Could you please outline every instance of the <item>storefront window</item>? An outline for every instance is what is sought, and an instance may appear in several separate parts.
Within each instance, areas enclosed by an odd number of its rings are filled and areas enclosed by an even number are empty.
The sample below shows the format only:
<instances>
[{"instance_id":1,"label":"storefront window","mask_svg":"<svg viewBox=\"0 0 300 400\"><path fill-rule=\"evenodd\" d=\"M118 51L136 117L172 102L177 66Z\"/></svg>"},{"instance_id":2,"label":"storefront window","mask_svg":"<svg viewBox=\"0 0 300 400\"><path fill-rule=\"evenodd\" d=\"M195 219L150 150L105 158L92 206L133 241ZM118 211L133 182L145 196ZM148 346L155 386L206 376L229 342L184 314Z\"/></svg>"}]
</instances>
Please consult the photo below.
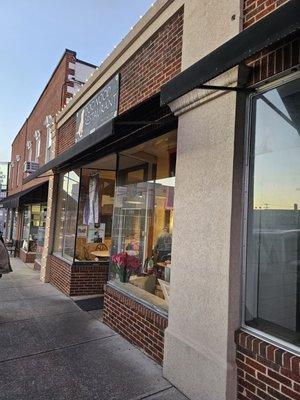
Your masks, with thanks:
<instances>
[{"instance_id":1,"label":"storefront window","mask_svg":"<svg viewBox=\"0 0 300 400\"><path fill-rule=\"evenodd\" d=\"M62 257L73 262L75 244L77 213L79 192L80 170L72 171L60 175L59 180L59 188L57 206L55 231L54 246L54 254Z\"/></svg>"},{"instance_id":2,"label":"storefront window","mask_svg":"<svg viewBox=\"0 0 300 400\"><path fill-rule=\"evenodd\" d=\"M160 308L167 310L168 306L171 263L171 254L174 204L176 151L176 133L170 133L159 138L129 150L119 155L116 190L115 194L112 236L112 245L110 269L111 279L121 287L148 302Z\"/></svg>"},{"instance_id":3,"label":"storefront window","mask_svg":"<svg viewBox=\"0 0 300 400\"><path fill-rule=\"evenodd\" d=\"M115 181L115 171L105 170L101 170L94 168L84 168L81 173L80 194L78 217L77 233L75 257L75 261L108 261L111 244L111 236Z\"/></svg>"},{"instance_id":4,"label":"storefront window","mask_svg":"<svg viewBox=\"0 0 300 400\"><path fill-rule=\"evenodd\" d=\"M42 250L41 245L41 237L45 235L43 235L45 228L45 221L47 209L47 204L36 204L32 205L25 206L23 214L23 222L22 243L22 247L24 251L31 252L37 252L37 259L41 258L41 254Z\"/></svg>"},{"instance_id":5,"label":"storefront window","mask_svg":"<svg viewBox=\"0 0 300 400\"><path fill-rule=\"evenodd\" d=\"M248 215L245 321L247 325L265 332L283 340L299 345L300 341L300 207L300 90L300 80L296 80L261 94L253 99L253 130L251 147L250 178L250 187Z\"/></svg>"},{"instance_id":6,"label":"storefront window","mask_svg":"<svg viewBox=\"0 0 300 400\"><path fill-rule=\"evenodd\" d=\"M18 210L14 209L12 215L12 240L16 241L17 239L17 234L18 218Z\"/></svg>"}]
</instances>

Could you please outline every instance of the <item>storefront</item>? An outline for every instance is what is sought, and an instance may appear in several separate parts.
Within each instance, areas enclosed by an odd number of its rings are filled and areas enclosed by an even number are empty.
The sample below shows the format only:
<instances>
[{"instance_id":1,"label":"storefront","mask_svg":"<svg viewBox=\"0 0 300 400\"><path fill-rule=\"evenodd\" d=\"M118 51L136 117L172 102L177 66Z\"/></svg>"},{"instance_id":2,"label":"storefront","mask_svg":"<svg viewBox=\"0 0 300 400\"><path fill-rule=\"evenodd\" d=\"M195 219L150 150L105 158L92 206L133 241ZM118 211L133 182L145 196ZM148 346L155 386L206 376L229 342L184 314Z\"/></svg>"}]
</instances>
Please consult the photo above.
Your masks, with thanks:
<instances>
[{"instance_id":1,"label":"storefront","mask_svg":"<svg viewBox=\"0 0 300 400\"><path fill-rule=\"evenodd\" d=\"M47 210L48 183L46 182L5 198L2 202L3 206L8 209L7 218L7 226L5 239L9 247L14 249L15 253L26 263L34 264L35 269L40 270L41 259L43 250L46 218Z\"/></svg>"},{"instance_id":2,"label":"storefront","mask_svg":"<svg viewBox=\"0 0 300 400\"><path fill-rule=\"evenodd\" d=\"M48 197L48 229L46 224L45 247L49 251L46 266L49 281L70 296L104 294L104 322L163 365L164 375L191 399L241 400L271 398L280 399L299 398L299 369L298 214L299 63L299 2L292 0L264 19L246 30L240 31L240 1L231 1L224 12L224 2L205 2L205 17L198 1L162 0L155 5L96 72L82 90L57 117L57 156L33 177L50 169L54 171L53 186Z\"/></svg>"}]
</instances>

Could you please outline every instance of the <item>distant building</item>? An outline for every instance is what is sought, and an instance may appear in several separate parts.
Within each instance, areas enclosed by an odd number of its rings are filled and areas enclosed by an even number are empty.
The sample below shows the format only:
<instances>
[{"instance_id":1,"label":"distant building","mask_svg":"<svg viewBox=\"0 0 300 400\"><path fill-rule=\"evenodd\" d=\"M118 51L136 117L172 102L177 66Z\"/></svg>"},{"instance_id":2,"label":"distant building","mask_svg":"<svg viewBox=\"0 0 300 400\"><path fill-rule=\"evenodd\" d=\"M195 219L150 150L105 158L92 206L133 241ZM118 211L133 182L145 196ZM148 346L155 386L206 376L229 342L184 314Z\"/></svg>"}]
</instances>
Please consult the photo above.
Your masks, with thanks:
<instances>
[{"instance_id":1,"label":"distant building","mask_svg":"<svg viewBox=\"0 0 300 400\"><path fill-rule=\"evenodd\" d=\"M7 226L5 239L9 241L14 240L18 255L25 263L34 263L36 269L40 269L40 264L42 256L45 225L47 209L48 187L49 176L44 176L26 183L26 179L37 169L53 159L56 153L54 128L55 124L55 116L68 102L70 98L74 95L90 76L96 67L77 58L76 52L66 49L30 114L17 134L12 144L10 170L7 191L8 196L2 201L3 207L8 210Z\"/></svg>"},{"instance_id":2,"label":"distant building","mask_svg":"<svg viewBox=\"0 0 300 400\"><path fill-rule=\"evenodd\" d=\"M7 162L0 162L0 200L1 200L6 197L7 193L8 173L9 167L9 163ZM0 232L4 233L5 228L6 214L6 210L5 208L0 206Z\"/></svg>"}]
</instances>

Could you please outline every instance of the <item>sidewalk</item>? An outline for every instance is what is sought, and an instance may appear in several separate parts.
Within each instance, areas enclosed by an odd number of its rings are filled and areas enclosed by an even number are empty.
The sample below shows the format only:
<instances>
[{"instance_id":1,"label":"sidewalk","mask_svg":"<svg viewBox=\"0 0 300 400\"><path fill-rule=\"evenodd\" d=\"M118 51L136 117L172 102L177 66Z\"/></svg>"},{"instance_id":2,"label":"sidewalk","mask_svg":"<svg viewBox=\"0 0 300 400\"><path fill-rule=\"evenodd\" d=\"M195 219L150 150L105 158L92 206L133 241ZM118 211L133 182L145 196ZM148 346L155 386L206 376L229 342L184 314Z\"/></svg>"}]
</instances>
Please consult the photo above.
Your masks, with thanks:
<instances>
[{"instance_id":1,"label":"sidewalk","mask_svg":"<svg viewBox=\"0 0 300 400\"><path fill-rule=\"evenodd\" d=\"M93 316L94 314L83 311L70 299L62 294L49 284L42 284L39 280L39 274L32 270L18 259L12 258L12 265L14 272L0 279L0 399L11 400L87 400L91 399L96 400L187 400L171 384L162 377L162 368Z\"/></svg>"}]
</instances>

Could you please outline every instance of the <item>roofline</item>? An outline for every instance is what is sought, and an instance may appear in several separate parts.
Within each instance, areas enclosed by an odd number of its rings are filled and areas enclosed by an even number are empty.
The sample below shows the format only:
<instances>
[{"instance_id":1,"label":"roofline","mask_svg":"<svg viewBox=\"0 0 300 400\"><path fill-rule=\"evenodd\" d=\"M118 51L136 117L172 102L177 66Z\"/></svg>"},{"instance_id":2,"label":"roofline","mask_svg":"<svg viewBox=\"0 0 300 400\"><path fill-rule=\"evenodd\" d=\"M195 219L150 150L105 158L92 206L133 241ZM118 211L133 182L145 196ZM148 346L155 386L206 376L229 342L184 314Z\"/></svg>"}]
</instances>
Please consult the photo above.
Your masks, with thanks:
<instances>
[{"instance_id":1,"label":"roofline","mask_svg":"<svg viewBox=\"0 0 300 400\"><path fill-rule=\"evenodd\" d=\"M80 59L76 58L76 61L82 64L95 68L98 68L96 67L98 66L93 64Z\"/></svg>"}]
</instances>

